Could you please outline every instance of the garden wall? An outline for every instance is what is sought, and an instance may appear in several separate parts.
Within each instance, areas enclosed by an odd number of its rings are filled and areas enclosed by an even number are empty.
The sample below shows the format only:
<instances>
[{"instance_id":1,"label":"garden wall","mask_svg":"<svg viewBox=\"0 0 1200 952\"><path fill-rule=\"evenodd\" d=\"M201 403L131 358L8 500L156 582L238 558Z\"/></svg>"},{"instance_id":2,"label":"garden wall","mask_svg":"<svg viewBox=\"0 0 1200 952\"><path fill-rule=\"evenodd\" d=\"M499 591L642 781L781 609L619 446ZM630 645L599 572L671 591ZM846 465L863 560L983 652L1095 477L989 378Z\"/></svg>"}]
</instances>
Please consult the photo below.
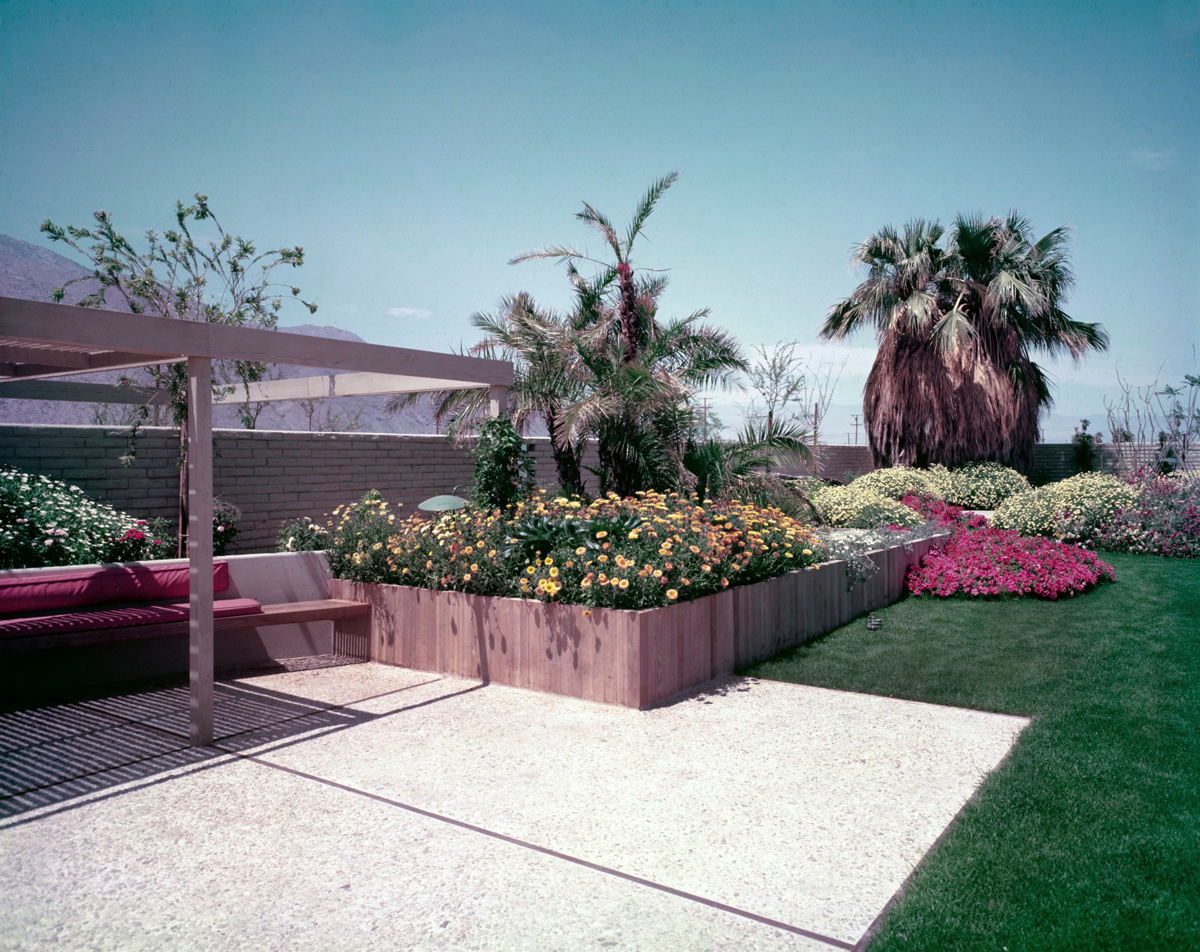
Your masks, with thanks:
<instances>
[{"instance_id":1,"label":"garden wall","mask_svg":"<svg viewBox=\"0 0 1200 952\"><path fill-rule=\"evenodd\" d=\"M442 436L254 430L215 430L213 471L214 493L243 511L242 533L231 552L274 551L281 523L304 515L318 517L374 488L380 490L385 498L408 509L430 496L469 488L475 463L469 453ZM90 495L138 517L175 519L178 489L177 430L151 426L141 431L135 463L125 468L118 459L126 452L126 430L112 427L0 424L0 467L6 464L73 483ZM553 486L556 475L547 438L532 439L539 480Z\"/></svg>"},{"instance_id":2,"label":"garden wall","mask_svg":"<svg viewBox=\"0 0 1200 952\"><path fill-rule=\"evenodd\" d=\"M410 508L431 495L466 489L472 480L473 459L443 436L226 429L215 431L214 492L243 510L242 535L231 552L273 552L281 523L303 515L319 516L375 487L390 501ZM0 423L0 463L69 481L93 496L141 518L175 518L178 480L176 430L162 427L142 429L134 465L124 468L119 459L126 451L125 429L99 426L47 426ZM866 446L829 445L821 448L821 474L837 479L873 469ZM1035 449L1035 469L1047 479L1060 479L1075 473L1071 444L1039 444ZM532 439L539 481L554 485L554 467L547 438ZM1105 444L1097 447L1105 468L1113 468L1113 446ZM584 464L596 465L591 451Z\"/></svg>"},{"instance_id":3,"label":"garden wall","mask_svg":"<svg viewBox=\"0 0 1200 952\"><path fill-rule=\"evenodd\" d=\"M587 616L582 606L434 591L406 586L356 583L334 579L330 584L333 597L372 603L371 634L334 636L338 653L385 663L642 709L709 680L823 634L864 613L892 603L904 595L907 570L945 535L913 544L910 552L899 546L871 554L880 571L851 590L846 562L830 562L676 605L639 611L596 608Z\"/></svg>"}]
</instances>

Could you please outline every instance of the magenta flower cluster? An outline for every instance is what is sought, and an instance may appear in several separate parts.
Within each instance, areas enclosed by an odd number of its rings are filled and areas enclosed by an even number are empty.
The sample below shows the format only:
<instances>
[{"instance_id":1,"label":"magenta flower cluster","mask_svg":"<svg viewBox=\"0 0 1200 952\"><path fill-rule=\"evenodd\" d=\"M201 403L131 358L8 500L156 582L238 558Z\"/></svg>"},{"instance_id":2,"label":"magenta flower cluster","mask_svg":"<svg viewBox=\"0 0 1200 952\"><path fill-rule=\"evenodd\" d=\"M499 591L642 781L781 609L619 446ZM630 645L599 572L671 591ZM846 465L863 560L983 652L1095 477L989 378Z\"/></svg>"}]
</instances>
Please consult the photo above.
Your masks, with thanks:
<instances>
[{"instance_id":1,"label":"magenta flower cluster","mask_svg":"<svg viewBox=\"0 0 1200 952\"><path fill-rule=\"evenodd\" d=\"M926 521L930 521L942 527L961 526L971 529L984 528L989 524L985 517L974 514L967 514L964 508L950 504L930 494L916 493L909 493L900 500L904 505L917 511Z\"/></svg>"},{"instance_id":2,"label":"magenta flower cluster","mask_svg":"<svg viewBox=\"0 0 1200 952\"><path fill-rule=\"evenodd\" d=\"M1000 596L1031 596L1054 600L1083 593L1100 583L1116 578L1112 567L1100 560L1092 551L1042 538L1023 537L1014 531L989 528L958 528L944 546L936 548L909 574L908 585L911 593L943 596L962 595L977 597Z\"/></svg>"}]
</instances>

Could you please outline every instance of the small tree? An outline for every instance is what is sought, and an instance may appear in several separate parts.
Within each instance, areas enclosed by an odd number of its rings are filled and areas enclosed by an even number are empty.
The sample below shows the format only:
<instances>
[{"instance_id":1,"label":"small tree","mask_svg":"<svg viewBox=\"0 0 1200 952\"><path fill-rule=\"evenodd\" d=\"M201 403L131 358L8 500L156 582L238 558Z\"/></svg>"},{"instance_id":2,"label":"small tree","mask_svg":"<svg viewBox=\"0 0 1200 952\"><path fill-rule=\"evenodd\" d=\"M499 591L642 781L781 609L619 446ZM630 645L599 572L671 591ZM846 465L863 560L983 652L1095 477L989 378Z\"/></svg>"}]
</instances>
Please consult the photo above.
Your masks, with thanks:
<instances>
[{"instance_id":1,"label":"small tree","mask_svg":"<svg viewBox=\"0 0 1200 952\"><path fill-rule=\"evenodd\" d=\"M845 358L839 366L832 361L814 361L811 356L806 358L796 352L802 342L792 340L770 347L763 344L754 348L754 356L746 373L746 389L753 394L750 403L742 407L747 424L753 427L770 430L777 425L788 426L795 425L807 432L812 441L812 455L808 463L815 467L819 450L817 445L821 421L825 418L846 364Z\"/></svg>"},{"instance_id":2,"label":"small tree","mask_svg":"<svg viewBox=\"0 0 1200 952\"><path fill-rule=\"evenodd\" d=\"M98 289L75 303L81 307L106 308L111 293L133 312L175 319L274 329L286 296L296 298L313 314L317 305L301 300L299 287L272 282L273 272L283 266L295 268L303 265L302 247L257 251L253 242L226 232L209 208L207 196L196 194L192 205L176 202L176 226L161 234L148 230L145 250L138 251L117 229L107 211L95 211L93 227L58 226L47 219L40 228L52 241L65 243L92 262L92 273L53 290L53 300L62 302L70 286L82 280L96 280ZM186 550L187 512L187 365L173 364L146 367L152 386L169 393L171 416L179 431L179 555ZM220 397L230 392L234 381L244 386L261 379L268 368L263 364L245 361L221 361L214 370L214 394ZM130 434L131 452L136 443L137 427L150 419L150 407L142 406ZM194 237L192 228L201 224L216 233L209 241ZM257 418L247 399L243 421Z\"/></svg>"}]
</instances>

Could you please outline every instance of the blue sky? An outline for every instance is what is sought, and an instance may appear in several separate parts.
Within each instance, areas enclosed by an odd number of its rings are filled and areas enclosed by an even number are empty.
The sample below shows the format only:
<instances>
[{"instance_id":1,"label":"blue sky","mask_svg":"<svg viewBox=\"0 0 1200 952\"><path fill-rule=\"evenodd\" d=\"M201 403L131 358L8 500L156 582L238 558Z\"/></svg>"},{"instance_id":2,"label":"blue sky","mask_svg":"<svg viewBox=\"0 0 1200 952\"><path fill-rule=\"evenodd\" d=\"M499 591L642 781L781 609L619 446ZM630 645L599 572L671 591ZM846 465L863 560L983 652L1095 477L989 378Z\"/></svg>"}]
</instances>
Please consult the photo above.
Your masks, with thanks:
<instances>
[{"instance_id":1,"label":"blue sky","mask_svg":"<svg viewBox=\"0 0 1200 952\"><path fill-rule=\"evenodd\" d=\"M887 222L1019 209L1041 230L1071 225L1077 283L1066 310L1110 329L1114 347L1078 369L1052 364L1059 399L1045 434L1063 438L1081 415L1100 420L1118 368L1137 382L1194 370L1192 348L1200 339L1200 2L1134 3L556 3L129 3L0 1L0 231L40 244L39 222L86 223L94 209L108 209L128 236L168 225L174 200L204 191L226 226L265 245L303 245L308 261L297 281L320 306L316 322L340 325L376 342L439 349L473 341L468 315L521 288L554 305L568 300L562 273L549 263L505 264L512 255L555 240L601 248L571 217L585 199L623 222L650 181L671 169L682 175L655 212L635 264L671 269L666 314L711 307L713 320L752 345L796 338L812 345L826 310L856 284L847 262L851 246ZM843 440L874 350L865 333L834 355L849 358L830 428ZM727 421L739 396L717 397Z\"/></svg>"}]
</instances>

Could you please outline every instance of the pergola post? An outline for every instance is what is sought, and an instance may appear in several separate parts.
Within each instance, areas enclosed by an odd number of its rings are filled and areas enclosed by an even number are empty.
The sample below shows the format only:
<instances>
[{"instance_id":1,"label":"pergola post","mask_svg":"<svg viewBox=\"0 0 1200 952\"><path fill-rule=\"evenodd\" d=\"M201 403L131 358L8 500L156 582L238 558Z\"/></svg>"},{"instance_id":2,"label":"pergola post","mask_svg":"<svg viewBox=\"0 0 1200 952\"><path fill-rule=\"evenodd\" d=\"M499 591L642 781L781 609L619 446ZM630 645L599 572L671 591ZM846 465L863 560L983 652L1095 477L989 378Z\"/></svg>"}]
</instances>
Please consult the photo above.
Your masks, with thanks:
<instances>
[{"instance_id":1,"label":"pergola post","mask_svg":"<svg viewBox=\"0 0 1200 952\"><path fill-rule=\"evenodd\" d=\"M212 460L212 369L209 357L188 357L188 532L189 588L189 649L190 739L193 746L209 746L214 739L213 708L214 653L213 646L213 544L212 531L213 509Z\"/></svg>"},{"instance_id":2,"label":"pergola post","mask_svg":"<svg viewBox=\"0 0 1200 952\"><path fill-rule=\"evenodd\" d=\"M507 388L500 385L492 385L489 389L489 415L494 418L499 417L507 411Z\"/></svg>"}]
</instances>

